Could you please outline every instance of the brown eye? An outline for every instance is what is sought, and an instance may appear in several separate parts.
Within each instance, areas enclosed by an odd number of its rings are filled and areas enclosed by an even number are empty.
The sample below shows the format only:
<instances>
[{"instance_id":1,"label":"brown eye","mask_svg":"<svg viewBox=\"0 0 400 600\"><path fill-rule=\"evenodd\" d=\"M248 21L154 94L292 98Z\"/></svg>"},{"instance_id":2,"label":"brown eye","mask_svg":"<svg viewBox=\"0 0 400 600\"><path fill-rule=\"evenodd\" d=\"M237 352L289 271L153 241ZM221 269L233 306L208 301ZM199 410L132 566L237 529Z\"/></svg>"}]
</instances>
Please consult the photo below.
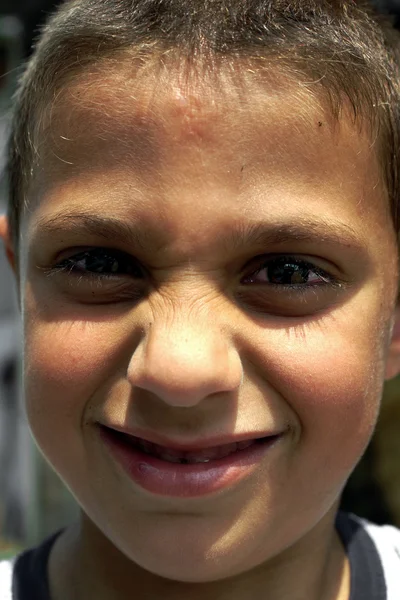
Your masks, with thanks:
<instances>
[{"instance_id":1,"label":"brown eye","mask_svg":"<svg viewBox=\"0 0 400 600\"><path fill-rule=\"evenodd\" d=\"M83 251L61 262L56 268L77 273L82 276L91 274L101 276L116 276L127 275L138 278L143 278L143 273L138 264L132 257L125 253L107 248L95 248Z\"/></svg>"},{"instance_id":2,"label":"brown eye","mask_svg":"<svg viewBox=\"0 0 400 600\"><path fill-rule=\"evenodd\" d=\"M306 317L322 311L330 306L340 298L346 289L345 283L335 275L321 268L320 264L326 263L329 269L329 264L321 258L315 258L315 262L304 256L282 255L267 255L264 259L260 258L250 274L242 278L237 297L240 302L251 310L263 315L270 315L290 318Z\"/></svg>"},{"instance_id":3,"label":"brown eye","mask_svg":"<svg viewBox=\"0 0 400 600\"><path fill-rule=\"evenodd\" d=\"M242 283L255 283L288 286L295 286L314 285L320 283L325 283L330 280L329 276L319 268L305 261L292 257L283 257L272 258L264 262L260 268L254 273L245 279Z\"/></svg>"}]
</instances>

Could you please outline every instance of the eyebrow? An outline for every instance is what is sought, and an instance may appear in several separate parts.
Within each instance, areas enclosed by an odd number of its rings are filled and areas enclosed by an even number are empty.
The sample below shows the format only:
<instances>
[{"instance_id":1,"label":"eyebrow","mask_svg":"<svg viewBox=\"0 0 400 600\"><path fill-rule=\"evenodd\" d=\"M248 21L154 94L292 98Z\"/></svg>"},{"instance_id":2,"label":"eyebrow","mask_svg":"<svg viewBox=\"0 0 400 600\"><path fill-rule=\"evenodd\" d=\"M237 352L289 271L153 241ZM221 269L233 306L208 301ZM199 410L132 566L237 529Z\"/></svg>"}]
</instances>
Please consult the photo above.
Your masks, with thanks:
<instances>
[{"instance_id":1,"label":"eyebrow","mask_svg":"<svg viewBox=\"0 0 400 600\"><path fill-rule=\"evenodd\" d=\"M124 244L144 249L155 242L157 246L163 247L160 231L155 238L150 232L138 223L132 224L114 217L105 217L84 212L75 212L65 212L57 214L50 218L46 217L39 219L36 227L37 233L50 235L67 233L69 234L83 236L93 236L104 239L105 241L112 242L118 241Z\"/></svg>"},{"instance_id":2,"label":"eyebrow","mask_svg":"<svg viewBox=\"0 0 400 600\"><path fill-rule=\"evenodd\" d=\"M247 225L238 227L232 234L229 243L236 247L240 247L250 243L255 246L267 244L273 244L278 245L288 243L298 242L313 243L317 242L332 245L338 245L356 249L364 247L363 238L351 226L346 223L330 220L320 217L316 218L311 216L305 217L294 217L290 220L279 222L265 222Z\"/></svg>"},{"instance_id":3,"label":"eyebrow","mask_svg":"<svg viewBox=\"0 0 400 600\"><path fill-rule=\"evenodd\" d=\"M344 246L355 249L366 247L363 238L349 224L341 222L308 216L306 217L294 217L289 221L235 224L230 231L221 236L221 242L226 249L240 249L252 246L266 246L297 242L319 243ZM162 229L162 223L157 227L150 228L146 227L139 221L131 224L118 218L91 214L75 211L59 213L54 216L40 218L36 226L37 233L51 235L69 233L78 235L99 237L109 242L119 242L127 245L145 250L161 250L168 242L170 235Z\"/></svg>"}]
</instances>

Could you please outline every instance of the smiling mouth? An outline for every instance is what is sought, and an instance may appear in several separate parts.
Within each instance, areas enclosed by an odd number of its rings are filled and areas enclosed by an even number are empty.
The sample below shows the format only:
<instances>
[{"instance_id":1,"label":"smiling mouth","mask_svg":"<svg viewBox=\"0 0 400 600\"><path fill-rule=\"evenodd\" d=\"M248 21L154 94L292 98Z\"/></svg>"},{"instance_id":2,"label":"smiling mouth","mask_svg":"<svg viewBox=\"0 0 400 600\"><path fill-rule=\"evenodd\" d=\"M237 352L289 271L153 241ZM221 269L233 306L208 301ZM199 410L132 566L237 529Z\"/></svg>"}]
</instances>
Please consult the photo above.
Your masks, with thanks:
<instances>
[{"instance_id":1,"label":"smiling mouth","mask_svg":"<svg viewBox=\"0 0 400 600\"><path fill-rule=\"evenodd\" d=\"M118 431L108 427L104 427L108 435L112 435L119 443L131 448L144 454L169 463L182 464L189 464L210 463L225 458L234 454L239 454L250 447L270 443L279 437L279 435L268 436L259 438L251 439L195 450L180 450L159 445L141 438Z\"/></svg>"}]
</instances>

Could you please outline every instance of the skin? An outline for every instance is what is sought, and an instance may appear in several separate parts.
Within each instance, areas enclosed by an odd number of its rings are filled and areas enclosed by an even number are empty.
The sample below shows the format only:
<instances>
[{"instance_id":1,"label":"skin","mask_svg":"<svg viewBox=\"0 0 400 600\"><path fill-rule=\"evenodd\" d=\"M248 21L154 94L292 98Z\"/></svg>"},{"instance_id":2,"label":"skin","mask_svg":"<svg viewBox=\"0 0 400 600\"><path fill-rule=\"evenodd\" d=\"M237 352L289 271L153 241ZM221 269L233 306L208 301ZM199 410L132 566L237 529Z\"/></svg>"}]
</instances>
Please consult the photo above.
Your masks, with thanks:
<instances>
[{"instance_id":1,"label":"skin","mask_svg":"<svg viewBox=\"0 0 400 600\"><path fill-rule=\"evenodd\" d=\"M82 521L59 538L51 556L50 577L53 600L76 598L123 599L138 591L147 598L249 599L263 595L271 600L348 600L350 569L333 524L341 490L372 435L378 413L384 377L398 373L398 342L391 339L397 287L397 246L377 159L366 129L354 126L344 113L336 124L323 105L293 82L279 77L271 87L250 77L240 92L227 84L218 88L205 81L183 82L178 75L158 84L151 75L134 83L122 70L113 81L100 74L71 85L54 109L30 197L30 208L22 220L19 273L25 336L25 380L28 418L38 445L82 506ZM165 498L148 494L133 483L109 457L100 439L97 423L154 432L182 442L225 435L281 431L282 437L251 477L220 493L196 499ZM121 273L100 281L56 267L64 260L92 247L114 248L128 255L128 263L145 269L139 276ZM294 256L315 266L313 283L290 288L269 283L261 264L277 255ZM1 228L11 262L14 256L5 220ZM102 227L88 226L88 216L103 218Z\"/></svg>"}]
</instances>

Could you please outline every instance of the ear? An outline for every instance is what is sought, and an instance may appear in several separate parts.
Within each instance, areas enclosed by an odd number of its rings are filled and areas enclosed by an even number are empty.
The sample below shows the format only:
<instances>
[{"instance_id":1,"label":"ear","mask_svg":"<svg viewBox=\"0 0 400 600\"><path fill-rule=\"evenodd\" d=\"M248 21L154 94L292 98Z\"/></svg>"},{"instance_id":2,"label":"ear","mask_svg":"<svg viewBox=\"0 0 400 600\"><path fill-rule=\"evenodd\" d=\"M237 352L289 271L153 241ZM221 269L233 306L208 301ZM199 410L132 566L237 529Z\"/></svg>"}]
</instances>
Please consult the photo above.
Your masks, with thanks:
<instances>
[{"instance_id":1,"label":"ear","mask_svg":"<svg viewBox=\"0 0 400 600\"><path fill-rule=\"evenodd\" d=\"M397 376L400 372L400 304L398 304L395 310L394 321L391 340L386 362L386 366L385 379L391 379Z\"/></svg>"},{"instance_id":2,"label":"ear","mask_svg":"<svg viewBox=\"0 0 400 600\"><path fill-rule=\"evenodd\" d=\"M4 246L7 258L12 269L16 274L16 257L15 253L11 239L10 231L6 215L0 215L0 237L3 241Z\"/></svg>"}]
</instances>

